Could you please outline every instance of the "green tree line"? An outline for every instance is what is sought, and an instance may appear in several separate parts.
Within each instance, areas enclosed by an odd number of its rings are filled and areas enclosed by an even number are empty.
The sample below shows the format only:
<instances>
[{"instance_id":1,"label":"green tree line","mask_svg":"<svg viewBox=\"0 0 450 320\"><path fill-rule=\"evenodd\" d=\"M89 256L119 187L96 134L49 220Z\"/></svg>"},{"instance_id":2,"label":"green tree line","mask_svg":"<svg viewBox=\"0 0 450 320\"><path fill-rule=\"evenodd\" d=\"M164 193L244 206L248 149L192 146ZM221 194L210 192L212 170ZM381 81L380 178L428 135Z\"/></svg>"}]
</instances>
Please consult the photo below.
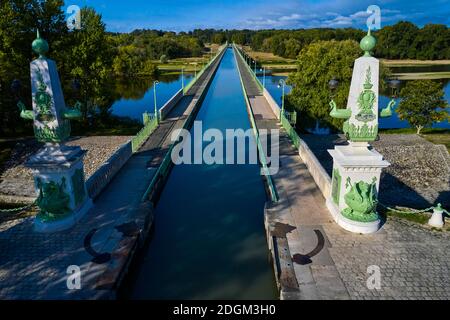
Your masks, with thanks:
<instances>
[{"instance_id":1,"label":"green tree line","mask_svg":"<svg viewBox=\"0 0 450 320\"><path fill-rule=\"evenodd\" d=\"M254 50L268 52L287 58L295 59L302 49L312 42L334 40L352 40L359 41L365 34L362 30L351 28L335 29L322 28L318 29L280 30L216 30L210 29L193 31L192 35L206 42L222 43L228 41L243 45L249 45ZM450 59L450 28L441 24L428 24L421 28L410 22L401 21L393 25L384 27L380 30L373 32L378 41L375 54L378 58L395 59L418 59L422 60L445 59Z\"/></svg>"}]
</instances>

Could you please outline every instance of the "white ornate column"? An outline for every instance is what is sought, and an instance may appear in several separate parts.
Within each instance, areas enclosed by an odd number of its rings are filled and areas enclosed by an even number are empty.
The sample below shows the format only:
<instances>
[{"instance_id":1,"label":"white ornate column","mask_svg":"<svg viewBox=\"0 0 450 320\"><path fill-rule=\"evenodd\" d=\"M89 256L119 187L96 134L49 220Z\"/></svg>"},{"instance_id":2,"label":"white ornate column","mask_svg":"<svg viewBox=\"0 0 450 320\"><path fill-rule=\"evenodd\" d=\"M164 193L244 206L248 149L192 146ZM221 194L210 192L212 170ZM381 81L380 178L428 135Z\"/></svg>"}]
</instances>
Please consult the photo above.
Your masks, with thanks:
<instances>
[{"instance_id":1,"label":"white ornate column","mask_svg":"<svg viewBox=\"0 0 450 320\"><path fill-rule=\"evenodd\" d=\"M390 164L384 160L382 155L369 146L369 142L373 141L378 137L379 61L370 55L371 50L375 47L376 41L369 31L368 35L362 39L360 45L365 55L355 60L348 102L346 109L337 109L333 100L330 104L333 108L330 115L334 117L346 119L343 126L343 130L349 140L349 144L345 146L337 146L329 152L333 159L333 170L331 194L327 200L327 206L335 221L343 228L352 232L366 234L376 232L381 226L381 220L376 210L381 171Z\"/></svg>"},{"instance_id":2,"label":"white ornate column","mask_svg":"<svg viewBox=\"0 0 450 320\"><path fill-rule=\"evenodd\" d=\"M71 228L91 208L92 202L87 193L84 176L83 159L85 152L79 146L67 146L63 144L70 135L70 120L81 116L80 111L75 108L71 109L66 107L60 81L55 62L45 57L48 47L47 42L41 38L38 31L37 37L32 46L34 51L40 56L30 64L33 110L27 110L21 101L18 105L21 110L21 116L26 119L33 120L33 124L35 136L38 141L45 143L45 146L34 155L29 158L26 164L33 171L36 192L38 197L36 203L41 210L35 219L35 230L39 232L56 232Z\"/></svg>"}]
</instances>

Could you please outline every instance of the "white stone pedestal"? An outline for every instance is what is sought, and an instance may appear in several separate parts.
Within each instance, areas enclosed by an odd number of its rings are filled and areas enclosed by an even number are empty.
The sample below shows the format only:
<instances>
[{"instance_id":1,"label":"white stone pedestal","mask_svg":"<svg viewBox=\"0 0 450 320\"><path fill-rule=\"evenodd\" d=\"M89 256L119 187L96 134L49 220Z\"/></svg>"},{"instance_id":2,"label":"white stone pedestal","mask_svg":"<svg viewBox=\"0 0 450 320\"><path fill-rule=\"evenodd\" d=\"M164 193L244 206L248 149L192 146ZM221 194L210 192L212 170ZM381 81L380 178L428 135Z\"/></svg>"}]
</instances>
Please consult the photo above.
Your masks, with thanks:
<instances>
[{"instance_id":1,"label":"white stone pedestal","mask_svg":"<svg viewBox=\"0 0 450 320\"><path fill-rule=\"evenodd\" d=\"M368 222L352 220L342 214L343 210L349 207L345 199L345 195L351 191L351 187L361 182L366 183L365 186L371 188L376 200L378 192L380 177L382 168L389 166L389 162L384 160L381 154L374 150L369 148L367 143L361 142L350 142L350 145L344 146L336 146L334 150L328 151L333 158L333 173L331 193L326 202L328 208L337 224L346 230L357 233L367 234L377 232L381 226L380 219Z\"/></svg>"},{"instance_id":2,"label":"white stone pedestal","mask_svg":"<svg viewBox=\"0 0 450 320\"><path fill-rule=\"evenodd\" d=\"M35 219L34 227L37 232L54 232L66 230L76 224L89 210L92 206L92 202L87 193L84 177L83 160L85 152L78 146L74 147L56 144L46 144L44 148L30 158L26 165L33 170L36 192L38 196L38 202L41 212Z\"/></svg>"}]
</instances>

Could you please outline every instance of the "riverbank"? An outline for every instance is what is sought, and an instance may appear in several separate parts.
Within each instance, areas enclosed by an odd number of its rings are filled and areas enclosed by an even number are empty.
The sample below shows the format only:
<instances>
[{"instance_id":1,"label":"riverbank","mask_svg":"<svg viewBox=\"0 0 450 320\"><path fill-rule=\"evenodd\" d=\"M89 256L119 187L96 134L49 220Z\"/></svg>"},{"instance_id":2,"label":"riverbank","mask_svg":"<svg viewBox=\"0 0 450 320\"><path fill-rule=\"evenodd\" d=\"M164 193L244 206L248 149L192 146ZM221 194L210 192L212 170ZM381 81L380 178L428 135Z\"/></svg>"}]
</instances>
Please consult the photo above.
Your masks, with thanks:
<instances>
[{"instance_id":1,"label":"riverbank","mask_svg":"<svg viewBox=\"0 0 450 320\"><path fill-rule=\"evenodd\" d=\"M244 46L243 48L246 53L254 60L258 62L259 67L263 67L267 69L272 75L283 76L288 76L290 72L297 71L296 59L291 59L285 58L275 55L272 53L257 51L252 50L249 46Z\"/></svg>"},{"instance_id":2,"label":"riverbank","mask_svg":"<svg viewBox=\"0 0 450 320\"><path fill-rule=\"evenodd\" d=\"M172 59L169 60L165 63L163 63L159 60L154 60L153 63L155 63L160 73L172 75L181 74L181 69L184 69L184 73L193 73L197 72L201 70L203 66L209 62L211 58L215 56L220 46L221 45L215 44L207 44L205 46L206 50L201 57L192 57Z\"/></svg>"},{"instance_id":3,"label":"riverbank","mask_svg":"<svg viewBox=\"0 0 450 320\"><path fill-rule=\"evenodd\" d=\"M406 59L402 60L386 59L380 59L380 61L389 67L400 67L421 66L425 66L444 65L450 65L450 60L416 60Z\"/></svg>"}]
</instances>

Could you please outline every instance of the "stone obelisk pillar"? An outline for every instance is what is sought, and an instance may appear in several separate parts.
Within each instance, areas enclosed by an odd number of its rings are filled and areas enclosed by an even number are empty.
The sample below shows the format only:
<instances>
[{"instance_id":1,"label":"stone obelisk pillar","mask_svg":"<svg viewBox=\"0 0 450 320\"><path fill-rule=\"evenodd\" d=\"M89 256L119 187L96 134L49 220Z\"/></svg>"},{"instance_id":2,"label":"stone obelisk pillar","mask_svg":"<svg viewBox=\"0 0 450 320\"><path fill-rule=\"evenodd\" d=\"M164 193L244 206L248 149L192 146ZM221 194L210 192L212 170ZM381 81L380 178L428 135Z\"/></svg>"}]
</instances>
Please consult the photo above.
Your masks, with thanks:
<instances>
[{"instance_id":1,"label":"stone obelisk pillar","mask_svg":"<svg viewBox=\"0 0 450 320\"><path fill-rule=\"evenodd\" d=\"M327 206L335 221L343 228L349 231L363 234L376 232L381 226L381 220L376 210L381 171L389 165L382 155L369 146L369 142L374 141L378 135L379 71L379 61L370 54L376 44L375 38L371 35L369 30L369 34L361 40L360 47L365 52L363 56L355 60L348 102L347 109L333 110L331 115L340 118L345 118L343 129L350 143L345 146L337 146L329 152L333 159L333 169L331 194L327 200Z\"/></svg>"},{"instance_id":2,"label":"stone obelisk pillar","mask_svg":"<svg viewBox=\"0 0 450 320\"><path fill-rule=\"evenodd\" d=\"M70 120L81 116L79 110L66 107L60 81L55 62L45 57L49 44L39 36L39 31L36 39L31 46L40 57L30 63L33 110L26 110L23 104L19 102L22 118L33 120L33 124L35 136L38 141L45 143L44 147L28 159L26 166L32 169L34 177L37 196L37 204L40 210L34 221L35 230L39 232L56 232L71 228L91 208L92 202L87 193L84 176L83 159L85 152L79 146L66 146L64 143L70 135Z\"/></svg>"}]
</instances>

